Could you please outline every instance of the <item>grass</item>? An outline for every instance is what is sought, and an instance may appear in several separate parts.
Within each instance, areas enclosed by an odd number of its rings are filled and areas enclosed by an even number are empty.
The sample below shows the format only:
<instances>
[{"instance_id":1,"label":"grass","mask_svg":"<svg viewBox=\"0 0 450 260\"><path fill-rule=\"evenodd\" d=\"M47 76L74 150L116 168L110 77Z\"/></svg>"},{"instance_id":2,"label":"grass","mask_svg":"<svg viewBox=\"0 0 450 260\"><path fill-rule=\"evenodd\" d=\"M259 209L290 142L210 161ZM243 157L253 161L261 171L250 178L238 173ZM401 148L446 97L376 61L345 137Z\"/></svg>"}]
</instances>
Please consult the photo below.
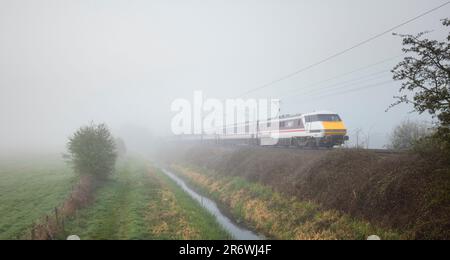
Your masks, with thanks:
<instances>
[{"instance_id":1,"label":"grass","mask_svg":"<svg viewBox=\"0 0 450 260\"><path fill-rule=\"evenodd\" d=\"M221 204L225 206L235 219L244 222L267 237L275 239L365 239L370 235L376 234L384 239L400 239L404 237L392 231L375 227L368 222L354 219L347 215L334 210L324 210L317 204L307 201L301 201L293 197L288 197L264 185L248 181L240 177L223 177L175 165L176 172L193 186L202 192L206 193Z\"/></svg>"},{"instance_id":2,"label":"grass","mask_svg":"<svg viewBox=\"0 0 450 260\"><path fill-rule=\"evenodd\" d=\"M54 207L62 203L68 195L72 184L74 184L76 179L73 173L62 160L55 158L48 158L37 160L36 158L28 160L16 160L12 161L4 160L0 162L0 239L19 239L27 232L33 223L41 218L45 215L52 212Z\"/></svg>"},{"instance_id":3,"label":"grass","mask_svg":"<svg viewBox=\"0 0 450 260\"><path fill-rule=\"evenodd\" d=\"M378 227L395 230L407 238L420 240L427 239L448 240L450 236L450 178L449 159L437 151L426 149L420 153L412 152L386 154L362 149L307 150L295 149L267 149L260 147L208 145L189 145L181 146L177 144L176 149L170 147L160 157L168 163L187 165L201 172L218 175L219 178L234 176L240 177L250 182L268 186L287 197L294 197L301 201L312 201L323 208L338 211L358 219L362 219Z\"/></svg>"},{"instance_id":4,"label":"grass","mask_svg":"<svg viewBox=\"0 0 450 260\"><path fill-rule=\"evenodd\" d=\"M76 216L66 222L66 235L75 234L84 239L117 239L121 240L136 239L230 239L229 235L219 226L214 217L204 210L196 201L191 198L162 173L154 168L150 168L144 162L136 160L127 160L118 169L116 174L98 190L94 203L89 207L78 212Z\"/></svg>"}]
</instances>

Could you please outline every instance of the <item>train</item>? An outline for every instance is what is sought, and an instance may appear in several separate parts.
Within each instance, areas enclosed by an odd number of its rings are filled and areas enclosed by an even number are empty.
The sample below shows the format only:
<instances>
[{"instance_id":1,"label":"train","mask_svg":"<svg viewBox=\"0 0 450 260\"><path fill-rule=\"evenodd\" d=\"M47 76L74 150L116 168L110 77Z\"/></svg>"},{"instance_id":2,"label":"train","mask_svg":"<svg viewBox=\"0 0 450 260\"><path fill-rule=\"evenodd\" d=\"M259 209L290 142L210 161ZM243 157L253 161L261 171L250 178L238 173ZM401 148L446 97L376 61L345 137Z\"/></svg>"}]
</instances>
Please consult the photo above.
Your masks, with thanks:
<instances>
[{"instance_id":1,"label":"train","mask_svg":"<svg viewBox=\"0 0 450 260\"><path fill-rule=\"evenodd\" d=\"M330 148L343 145L349 138L347 135L347 129L341 117L336 113L329 111L319 111L316 112L292 115L283 115L276 119L271 119L249 123L235 124L231 126L227 126L213 134L203 134L200 139L204 142L230 144L240 144L266 146L270 145L292 147L321 147ZM273 124L278 124L277 128L272 128ZM249 130L254 128L254 131Z\"/></svg>"}]
</instances>

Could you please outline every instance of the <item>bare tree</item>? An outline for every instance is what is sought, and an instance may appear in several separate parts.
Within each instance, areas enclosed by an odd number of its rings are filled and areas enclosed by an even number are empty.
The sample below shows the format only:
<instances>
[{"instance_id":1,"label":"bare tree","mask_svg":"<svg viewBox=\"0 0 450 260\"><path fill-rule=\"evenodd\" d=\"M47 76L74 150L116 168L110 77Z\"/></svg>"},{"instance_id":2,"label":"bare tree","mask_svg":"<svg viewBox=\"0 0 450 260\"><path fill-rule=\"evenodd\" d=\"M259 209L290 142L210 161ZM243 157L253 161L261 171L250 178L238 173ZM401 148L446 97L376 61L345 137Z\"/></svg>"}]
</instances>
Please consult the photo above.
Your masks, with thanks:
<instances>
[{"instance_id":1,"label":"bare tree","mask_svg":"<svg viewBox=\"0 0 450 260\"><path fill-rule=\"evenodd\" d=\"M422 139L430 135L432 132L428 124L422 122L406 120L401 123L395 128L391 134L390 139L390 144L387 146L389 149L404 150L413 148L414 145Z\"/></svg>"}]
</instances>

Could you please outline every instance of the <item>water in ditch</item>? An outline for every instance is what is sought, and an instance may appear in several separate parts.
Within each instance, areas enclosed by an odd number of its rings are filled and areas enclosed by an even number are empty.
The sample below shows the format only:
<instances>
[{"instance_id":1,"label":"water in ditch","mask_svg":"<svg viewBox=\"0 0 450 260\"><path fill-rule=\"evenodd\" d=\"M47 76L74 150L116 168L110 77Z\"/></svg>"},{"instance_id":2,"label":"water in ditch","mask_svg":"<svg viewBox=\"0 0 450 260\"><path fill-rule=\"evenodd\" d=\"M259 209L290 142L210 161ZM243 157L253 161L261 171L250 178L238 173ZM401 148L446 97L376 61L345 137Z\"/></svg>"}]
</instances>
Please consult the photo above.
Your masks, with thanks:
<instances>
[{"instance_id":1,"label":"water in ditch","mask_svg":"<svg viewBox=\"0 0 450 260\"><path fill-rule=\"evenodd\" d=\"M228 231L233 238L239 240L261 240L265 238L256 234L250 230L246 229L242 227L238 226L234 223L220 211L215 202L206 197L199 194L187 186L185 182L180 178L171 172L166 169L162 168L160 169L187 193L194 199L197 201L216 218L219 224L227 231Z\"/></svg>"}]
</instances>

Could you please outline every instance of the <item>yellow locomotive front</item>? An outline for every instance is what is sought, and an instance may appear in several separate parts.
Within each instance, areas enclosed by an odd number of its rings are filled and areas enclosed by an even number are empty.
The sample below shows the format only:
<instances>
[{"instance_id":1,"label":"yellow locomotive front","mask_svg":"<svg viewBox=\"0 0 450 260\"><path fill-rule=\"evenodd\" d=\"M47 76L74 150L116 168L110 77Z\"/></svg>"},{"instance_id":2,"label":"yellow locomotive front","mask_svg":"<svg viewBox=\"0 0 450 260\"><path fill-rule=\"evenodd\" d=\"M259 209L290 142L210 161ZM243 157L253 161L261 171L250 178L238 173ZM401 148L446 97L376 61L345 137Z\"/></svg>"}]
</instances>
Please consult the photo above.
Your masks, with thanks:
<instances>
[{"instance_id":1,"label":"yellow locomotive front","mask_svg":"<svg viewBox=\"0 0 450 260\"><path fill-rule=\"evenodd\" d=\"M305 125L306 131L309 135L314 141L316 146L320 146L331 147L342 144L349 139L347 135L347 130L342 120L338 114L331 112L327 112L323 111L321 112L317 112L311 113L304 115Z\"/></svg>"}]
</instances>

